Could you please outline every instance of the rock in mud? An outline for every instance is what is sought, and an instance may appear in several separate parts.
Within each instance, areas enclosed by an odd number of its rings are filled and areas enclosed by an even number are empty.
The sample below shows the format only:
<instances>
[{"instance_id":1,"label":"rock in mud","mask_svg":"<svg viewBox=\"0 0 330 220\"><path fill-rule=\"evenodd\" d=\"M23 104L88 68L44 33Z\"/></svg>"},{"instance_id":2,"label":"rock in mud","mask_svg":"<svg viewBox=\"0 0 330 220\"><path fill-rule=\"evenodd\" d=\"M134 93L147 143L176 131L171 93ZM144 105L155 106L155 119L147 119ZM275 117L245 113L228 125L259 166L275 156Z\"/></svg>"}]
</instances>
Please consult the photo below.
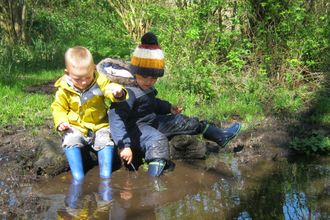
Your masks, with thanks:
<instances>
[{"instance_id":1,"label":"rock in mud","mask_svg":"<svg viewBox=\"0 0 330 220\"><path fill-rule=\"evenodd\" d=\"M62 140L59 138L48 138L42 140L37 144L35 154L35 161L33 167L33 171L38 175L42 175L55 176L70 169L65 153L62 147ZM86 172L93 167L98 163L97 157L97 153L92 148L87 146L82 148L81 153L82 151L82 156L84 163L84 168L85 172Z\"/></svg>"},{"instance_id":2,"label":"rock in mud","mask_svg":"<svg viewBox=\"0 0 330 220\"><path fill-rule=\"evenodd\" d=\"M69 169L69 167L64 151L61 146L62 142L63 141L59 138L60 139L44 139L39 142L36 147L35 161L34 166L34 172L39 174L37 175L44 175L46 174L50 176L54 176L59 174Z\"/></svg>"},{"instance_id":3,"label":"rock in mud","mask_svg":"<svg viewBox=\"0 0 330 220\"><path fill-rule=\"evenodd\" d=\"M177 135L179 136L174 136L170 142L170 151L172 159L205 159L206 155L206 144L198 139L199 135Z\"/></svg>"}]
</instances>

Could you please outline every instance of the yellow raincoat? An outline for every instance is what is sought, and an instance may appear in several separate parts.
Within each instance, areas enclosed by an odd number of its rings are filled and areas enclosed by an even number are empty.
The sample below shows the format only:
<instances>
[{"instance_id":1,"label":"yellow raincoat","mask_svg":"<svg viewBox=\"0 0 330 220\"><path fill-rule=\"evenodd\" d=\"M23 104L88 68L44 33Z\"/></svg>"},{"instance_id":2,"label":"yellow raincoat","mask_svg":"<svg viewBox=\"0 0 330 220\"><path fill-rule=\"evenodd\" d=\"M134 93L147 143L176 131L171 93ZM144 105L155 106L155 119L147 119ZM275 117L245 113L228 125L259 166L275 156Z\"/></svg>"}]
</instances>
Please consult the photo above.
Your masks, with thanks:
<instances>
[{"instance_id":1,"label":"yellow raincoat","mask_svg":"<svg viewBox=\"0 0 330 220\"><path fill-rule=\"evenodd\" d=\"M108 99L112 102L120 102L126 100L129 96L127 90L123 87L122 87L126 95L124 99L120 100L115 98L112 93L109 92L113 85L120 85L118 84L112 83L103 75L96 72L94 75L94 79L90 86L86 88L83 93L78 92L71 86L69 86L70 82L73 85L69 77L65 75L55 83L55 87L59 87L56 93L56 98L51 107L53 110L53 116L56 129L62 122L68 122L72 126L80 130L85 137L87 135L90 129L93 133L103 127L109 127L107 110L108 112L108 106L105 104L104 99Z\"/></svg>"}]
</instances>

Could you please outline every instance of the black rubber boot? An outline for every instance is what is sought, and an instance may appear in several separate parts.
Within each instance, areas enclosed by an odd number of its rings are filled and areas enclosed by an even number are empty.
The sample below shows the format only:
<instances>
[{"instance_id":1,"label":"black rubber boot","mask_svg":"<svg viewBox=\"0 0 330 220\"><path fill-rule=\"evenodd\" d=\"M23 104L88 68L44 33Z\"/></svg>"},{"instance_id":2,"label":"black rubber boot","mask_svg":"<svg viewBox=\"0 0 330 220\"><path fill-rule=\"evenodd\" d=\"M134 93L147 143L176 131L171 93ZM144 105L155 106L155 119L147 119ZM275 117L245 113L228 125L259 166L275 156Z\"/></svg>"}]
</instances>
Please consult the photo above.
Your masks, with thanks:
<instances>
[{"instance_id":1,"label":"black rubber boot","mask_svg":"<svg viewBox=\"0 0 330 220\"><path fill-rule=\"evenodd\" d=\"M205 121L202 121L201 132L202 130L203 137L209 140L216 142L222 148L228 145L230 141L238 135L241 130L241 125L240 123L236 123L227 129L220 129L212 125L205 123Z\"/></svg>"},{"instance_id":2,"label":"black rubber boot","mask_svg":"<svg viewBox=\"0 0 330 220\"><path fill-rule=\"evenodd\" d=\"M148 174L150 176L154 177L158 177L162 175L163 173L164 168L166 164L165 160L160 159L156 159L158 160L155 160L149 163Z\"/></svg>"}]
</instances>

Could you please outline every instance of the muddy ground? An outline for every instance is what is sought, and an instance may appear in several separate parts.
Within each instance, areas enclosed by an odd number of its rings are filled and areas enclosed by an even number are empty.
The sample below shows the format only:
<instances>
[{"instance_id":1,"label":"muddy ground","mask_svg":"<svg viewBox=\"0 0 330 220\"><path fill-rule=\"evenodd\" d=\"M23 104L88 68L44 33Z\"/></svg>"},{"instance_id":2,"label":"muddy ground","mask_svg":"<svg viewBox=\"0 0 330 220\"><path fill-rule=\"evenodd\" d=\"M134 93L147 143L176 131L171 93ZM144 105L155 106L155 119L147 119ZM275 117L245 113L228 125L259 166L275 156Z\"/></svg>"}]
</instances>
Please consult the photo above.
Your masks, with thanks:
<instances>
[{"instance_id":1,"label":"muddy ground","mask_svg":"<svg viewBox=\"0 0 330 220\"><path fill-rule=\"evenodd\" d=\"M44 139L59 140L62 138L53 130L53 121L50 119L45 121L45 124L37 128L41 132L36 135L30 133L33 129L10 125L0 128L0 216L16 216L23 213L40 211L49 209L39 202L39 197L33 194L25 195L17 195L19 199L13 204L8 203L9 195L13 189L29 186L45 181L51 180L52 176L45 174L45 172L40 172L34 167L36 147ZM247 124L243 124L243 129L239 136L235 139L224 149L219 149L214 143L208 142L206 144L208 152L221 151L234 151L240 162L247 165L255 163L261 158L266 158L270 160L275 160L284 157L289 157L295 154L288 147L293 136L304 137L309 134L311 130L315 130L324 135L329 135L330 131L329 126L323 125L317 125L296 121L292 119L293 117L282 118L270 114L264 121ZM54 82L49 82L48 84L34 87L28 89L31 93L36 92L55 93ZM221 124L221 128L225 128L231 125L235 121L240 121L238 116L231 121L221 122L215 122L216 126ZM267 109L271 109L270 105Z\"/></svg>"}]
</instances>

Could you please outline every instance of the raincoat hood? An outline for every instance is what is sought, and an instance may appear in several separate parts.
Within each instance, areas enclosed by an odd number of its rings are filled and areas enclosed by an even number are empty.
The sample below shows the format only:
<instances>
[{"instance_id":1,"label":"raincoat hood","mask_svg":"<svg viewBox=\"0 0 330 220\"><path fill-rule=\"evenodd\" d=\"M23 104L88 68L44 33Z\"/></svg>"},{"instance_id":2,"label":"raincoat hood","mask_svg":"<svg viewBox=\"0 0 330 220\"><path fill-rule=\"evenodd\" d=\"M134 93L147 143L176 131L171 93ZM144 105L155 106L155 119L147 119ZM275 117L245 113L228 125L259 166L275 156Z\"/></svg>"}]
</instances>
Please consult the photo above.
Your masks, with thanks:
<instances>
[{"instance_id":1,"label":"raincoat hood","mask_svg":"<svg viewBox=\"0 0 330 220\"><path fill-rule=\"evenodd\" d=\"M96 71L101 74L105 75L111 82L114 82L120 84L124 86L133 86L137 85L137 83L135 79L133 74L128 71L130 64L129 62L126 62L120 59L108 58L106 58L102 60L96 65Z\"/></svg>"}]
</instances>

